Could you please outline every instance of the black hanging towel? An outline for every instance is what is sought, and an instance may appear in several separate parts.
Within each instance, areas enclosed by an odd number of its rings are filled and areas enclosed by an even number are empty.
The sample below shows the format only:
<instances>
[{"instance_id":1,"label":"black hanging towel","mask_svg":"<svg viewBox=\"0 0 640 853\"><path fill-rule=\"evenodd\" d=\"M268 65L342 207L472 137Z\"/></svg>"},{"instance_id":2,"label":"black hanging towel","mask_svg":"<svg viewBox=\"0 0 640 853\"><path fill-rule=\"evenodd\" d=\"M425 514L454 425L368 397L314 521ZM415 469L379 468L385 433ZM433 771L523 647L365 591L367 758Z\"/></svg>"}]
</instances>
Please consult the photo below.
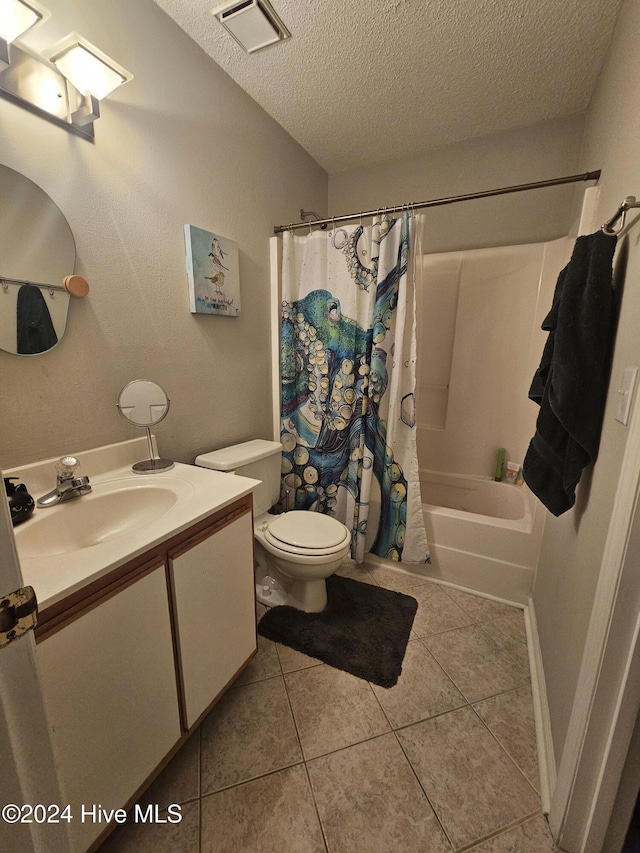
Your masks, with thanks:
<instances>
[{"instance_id":1,"label":"black hanging towel","mask_svg":"<svg viewBox=\"0 0 640 853\"><path fill-rule=\"evenodd\" d=\"M530 489L556 517L575 505L575 489L584 468L595 460L598 452L609 372L609 365L614 333L614 301L612 283L612 263L617 239L600 231L590 235L578 237L569 263L560 273L554 294L552 307L541 327L549 333L539 367L534 376L528 397L540 405L535 434L530 443L523 465L523 476Z\"/></svg>"},{"instance_id":2,"label":"black hanging towel","mask_svg":"<svg viewBox=\"0 0 640 853\"><path fill-rule=\"evenodd\" d=\"M54 346L58 340L45 299L39 287L25 283L19 289L17 299L17 354L35 354L43 352Z\"/></svg>"}]
</instances>

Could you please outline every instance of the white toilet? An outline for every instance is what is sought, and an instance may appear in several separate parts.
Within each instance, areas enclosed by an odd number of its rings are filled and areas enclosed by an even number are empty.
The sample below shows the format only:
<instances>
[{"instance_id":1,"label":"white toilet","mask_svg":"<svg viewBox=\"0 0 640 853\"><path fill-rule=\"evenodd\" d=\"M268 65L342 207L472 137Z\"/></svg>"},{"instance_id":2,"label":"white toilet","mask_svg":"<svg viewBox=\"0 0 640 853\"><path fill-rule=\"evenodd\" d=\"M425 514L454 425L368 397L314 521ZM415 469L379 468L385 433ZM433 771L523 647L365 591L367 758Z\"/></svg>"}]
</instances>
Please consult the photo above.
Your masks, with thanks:
<instances>
[{"instance_id":1,"label":"white toilet","mask_svg":"<svg viewBox=\"0 0 640 853\"><path fill-rule=\"evenodd\" d=\"M201 455L196 458L195 465L261 480L261 484L254 492L254 534L256 542L256 593L258 600L270 606L286 604L308 612L320 612L325 608L327 600L325 579L336 571L350 551L351 535L347 527L335 519L320 513L303 511L291 511L272 516L268 511L280 498L281 445L277 441L253 440Z\"/></svg>"}]
</instances>

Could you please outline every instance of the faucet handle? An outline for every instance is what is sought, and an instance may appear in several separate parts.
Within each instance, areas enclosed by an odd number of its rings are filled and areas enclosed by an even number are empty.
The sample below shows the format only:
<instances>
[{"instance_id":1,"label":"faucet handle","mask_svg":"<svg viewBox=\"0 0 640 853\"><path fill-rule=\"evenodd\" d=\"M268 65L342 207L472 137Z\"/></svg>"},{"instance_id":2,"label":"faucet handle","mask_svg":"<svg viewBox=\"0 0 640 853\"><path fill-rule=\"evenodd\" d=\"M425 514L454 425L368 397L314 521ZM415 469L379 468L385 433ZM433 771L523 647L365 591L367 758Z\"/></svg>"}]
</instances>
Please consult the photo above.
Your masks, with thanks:
<instances>
[{"instance_id":1,"label":"faucet handle","mask_svg":"<svg viewBox=\"0 0 640 853\"><path fill-rule=\"evenodd\" d=\"M75 478L76 472L80 466L80 464L77 458L70 455L68 455L61 458L56 464L55 468L57 475L60 480L66 480Z\"/></svg>"}]
</instances>

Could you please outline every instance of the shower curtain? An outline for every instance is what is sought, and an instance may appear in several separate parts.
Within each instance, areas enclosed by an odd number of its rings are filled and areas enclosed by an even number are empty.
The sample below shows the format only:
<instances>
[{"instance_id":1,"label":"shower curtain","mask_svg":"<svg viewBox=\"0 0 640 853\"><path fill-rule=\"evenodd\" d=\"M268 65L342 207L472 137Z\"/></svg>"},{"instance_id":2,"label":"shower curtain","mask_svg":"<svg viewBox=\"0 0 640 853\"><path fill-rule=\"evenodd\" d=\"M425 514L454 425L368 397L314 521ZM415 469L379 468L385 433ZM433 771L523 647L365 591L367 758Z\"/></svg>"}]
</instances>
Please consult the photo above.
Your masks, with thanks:
<instances>
[{"instance_id":1,"label":"shower curtain","mask_svg":"<svg viewBox=\"0 0 640 853\"><path fill-rule=\"evenodd\" d=\"M415 296L413 271L415 221L406 214L400 219L384 217L370 226L341 227L300 236L285 231L283 239L281 342L281 438L283 449L283 491L288 493L288 507L326 513L343 522L352 531L351 556L359 562L364 559L365 543L374 554L396 561L422 563L429 561L419 488L415 422Z\"/></svg>"}]
</instances>

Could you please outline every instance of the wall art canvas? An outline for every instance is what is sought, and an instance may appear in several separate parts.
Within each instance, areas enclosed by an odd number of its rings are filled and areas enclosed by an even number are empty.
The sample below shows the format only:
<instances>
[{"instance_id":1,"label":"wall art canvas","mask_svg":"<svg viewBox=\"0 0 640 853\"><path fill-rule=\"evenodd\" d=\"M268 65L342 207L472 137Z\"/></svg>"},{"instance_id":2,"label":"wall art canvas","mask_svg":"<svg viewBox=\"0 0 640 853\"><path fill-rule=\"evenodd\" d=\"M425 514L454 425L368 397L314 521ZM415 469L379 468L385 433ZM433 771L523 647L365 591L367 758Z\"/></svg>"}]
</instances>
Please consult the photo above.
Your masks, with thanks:
<instances>
[{"instance_id":1,"label":"wall art canvas","mask_svg":"<svg viewBox=\"0 0 640 853\"><path fill-rule=\"evenodd\" d=\"M229 239L191 225L185 225L185 242L191 313L223 315L229 317L237 317L240 313L239 256L237 243Z\"/></svg>"}]
</instances>

